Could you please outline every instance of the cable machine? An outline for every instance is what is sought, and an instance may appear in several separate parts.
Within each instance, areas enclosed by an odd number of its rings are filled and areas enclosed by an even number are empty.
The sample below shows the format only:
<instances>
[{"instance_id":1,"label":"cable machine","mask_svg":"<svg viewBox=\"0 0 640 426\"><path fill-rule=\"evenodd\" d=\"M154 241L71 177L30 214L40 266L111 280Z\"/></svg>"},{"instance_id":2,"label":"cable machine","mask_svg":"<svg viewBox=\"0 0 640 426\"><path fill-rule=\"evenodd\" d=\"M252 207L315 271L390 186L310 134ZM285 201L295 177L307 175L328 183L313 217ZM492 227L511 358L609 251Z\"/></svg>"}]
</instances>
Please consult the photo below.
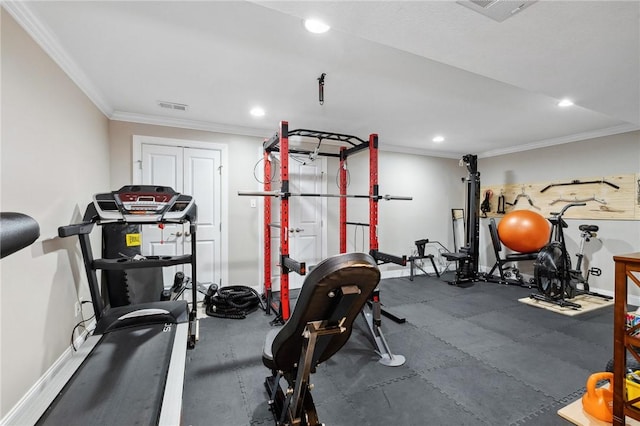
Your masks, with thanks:
<instances>
[{"instance_id":1,"label":"cable machine","mask_svg":"<svg viewBox=\"0 0 640 426\"><path fill-rule=\"evenodd\" d=\"M466 213L465 245L459 248L455 247L458 251L450 253L444 253L443 255L447 260L456 262L456 273L455 280L450 283L456 285L465 282L471 282L478 279L479 244L480 192L480 174L477 168L477 155L467 154L460 161L460 165L466 165L469 174L465 180L466 184Z\"/></svg>"}]
</instances>

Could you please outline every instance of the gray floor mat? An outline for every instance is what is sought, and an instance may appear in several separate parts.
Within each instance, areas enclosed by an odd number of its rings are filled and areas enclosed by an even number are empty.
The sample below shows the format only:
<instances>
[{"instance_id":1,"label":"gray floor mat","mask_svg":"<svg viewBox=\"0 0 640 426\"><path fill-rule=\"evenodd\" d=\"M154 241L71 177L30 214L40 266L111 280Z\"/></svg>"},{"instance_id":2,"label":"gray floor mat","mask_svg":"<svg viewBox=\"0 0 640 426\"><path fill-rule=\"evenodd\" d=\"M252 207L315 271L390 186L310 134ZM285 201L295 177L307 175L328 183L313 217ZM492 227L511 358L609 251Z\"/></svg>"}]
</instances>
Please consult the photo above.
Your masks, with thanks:
<instances>
[{"instance_id":1,"label":"gray floor mat","mask_svg":"<svg viewBox=\"0 0 640 426\"><path fill-rule=\"evenodd\" d=\"M382 302L389 311L407 319L405 324L397 324L383 317L382 329L393 352L405 356L407 362L401 367L386 367L378 363L379 356L374 352L367 326L361 318L356 321L352 335L345 347L317 369L310 379L315 386L313 393L320 420L329 425L518 425L567 425L556 413L558 409L579 397L592 370L605 365L612 346L612 307L575 317L567 317L516 302L535 290L482 282L464 288L450 285L434 277L416 276L413 282L406 278L382 280ZM263 383L269 372L262 364L261 356L264 337L271 328L269 321L274 318L258 311L241 320L206 318L201 321L201 339L195 349L189 351L185 376L183 415L185 425L259 426L273 424Z\"/></svg>"},{"instance_id":2,"label":"gray floor mat","mask_svg":"<svg viewBox=\"0 0 640 426\"><path fill-rule=\"evenodd\" d=\"M471 363L465 361L452 364L420 374L434 386L438 387L444 393L461 404L481 418L487 420L491 424L508 424L516 421L521 417L521 413L541 408L554 402L553 398L545 395L522 382L515 380L507 375L485 364L477 362Z\"/></svg>"}]
</instances>

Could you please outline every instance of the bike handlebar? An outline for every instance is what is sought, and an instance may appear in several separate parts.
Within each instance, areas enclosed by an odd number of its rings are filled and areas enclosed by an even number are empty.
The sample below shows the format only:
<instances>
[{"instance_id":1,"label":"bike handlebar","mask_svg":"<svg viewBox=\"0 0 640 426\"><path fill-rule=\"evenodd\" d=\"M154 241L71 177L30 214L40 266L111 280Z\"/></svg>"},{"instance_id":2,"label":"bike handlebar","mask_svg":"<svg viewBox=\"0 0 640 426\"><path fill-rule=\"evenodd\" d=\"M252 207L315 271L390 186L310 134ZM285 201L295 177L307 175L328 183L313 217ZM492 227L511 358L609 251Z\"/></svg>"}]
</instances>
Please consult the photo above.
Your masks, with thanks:
<instances>
[{"instance_id":1,"label":"bike handlebar","mask_svg":"<svg viewBox=\"0 0 640 426\"><path fill-rule=\"evenodd\" d=\"M586 206L586 202L581 202L579 203L570 203L564 206L559 213L550 213L553 215L558 217L556 218L562 218L562 216L566 210L572 207L579 206Z\"/></svg>"}]
</instances>

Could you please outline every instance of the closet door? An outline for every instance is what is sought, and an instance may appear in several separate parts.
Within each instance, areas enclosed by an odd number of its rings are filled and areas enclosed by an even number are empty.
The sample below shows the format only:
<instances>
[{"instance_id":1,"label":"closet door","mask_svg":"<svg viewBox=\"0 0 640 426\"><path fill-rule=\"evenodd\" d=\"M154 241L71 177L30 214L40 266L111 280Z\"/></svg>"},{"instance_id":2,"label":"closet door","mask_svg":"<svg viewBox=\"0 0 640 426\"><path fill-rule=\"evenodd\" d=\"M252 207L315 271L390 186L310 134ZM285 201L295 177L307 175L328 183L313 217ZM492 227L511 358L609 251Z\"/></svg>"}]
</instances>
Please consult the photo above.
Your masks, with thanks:
<instances>
[{"instance_id":1,"label":"closet door","mask_svg":"<svg viewBox=\"0 0 640 426\"><path fill-rule=\"evenodd\" d=\"M184 162L184 188L182 192L193 196L198 207L197 240L197 253L198 281L202 283L221 283L221 211L221 166L220 151L214 150L184 148L183 154ZM189 253L191 248L190 244L191 238L188 227L185 226L184 237L185 241L184 252Z\"/></svg>"},{"instance_id":2,"label":"closet door","mask_svg":"<svg viewBox=\"0 0 640 426\"><path fill-rule=\"evenodd\" d=\"M179 192L193 196L198 208L197 241L197 281L205 285L213 282L221 284L221 178L221 156L218 150L199 149L176 146L142 143L141 148L141 184L168 186ZM143 244L142 251L143 255L178 255L190 253L191 236L188 224L165 224L163 228L156 225L144 225L142 238ZM192 275L189 264L163 268L165 287L171 287L176 270L182 270L188 278Z\"/></svg>"}]
</instances>

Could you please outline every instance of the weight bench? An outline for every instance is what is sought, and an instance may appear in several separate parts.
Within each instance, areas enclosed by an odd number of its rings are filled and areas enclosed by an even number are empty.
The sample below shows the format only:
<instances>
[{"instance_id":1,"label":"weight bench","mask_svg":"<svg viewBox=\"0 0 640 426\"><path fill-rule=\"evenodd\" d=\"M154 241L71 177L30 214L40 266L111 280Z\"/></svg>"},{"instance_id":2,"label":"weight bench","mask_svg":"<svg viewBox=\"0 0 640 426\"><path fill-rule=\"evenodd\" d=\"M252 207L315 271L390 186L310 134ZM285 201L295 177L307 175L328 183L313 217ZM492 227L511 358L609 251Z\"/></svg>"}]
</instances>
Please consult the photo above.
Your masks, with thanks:
<instances>
[{"instance_id":1,"label":"weight bench","mask_svg":"<svg viewBox=\"0 0 640 426\"><path fill-rule=\"evenodd\" d=\"M488 225L495 255L496 261L489 273L485 277L487 281L503 284L525 286L531 288L532 285L524 282L522 275L520 275L519 270L507 265L513 262L523 261L536 260L539 252L523 253L516 253L506 254L503 258L499 255L502 250L502 244L498 232L495 220L491 218ZM497 269L499 273L499 278L492 275ZM511 274L515 275L515 279L506 278Z\"/></svg>"},{"instance_id":2,"label":"weight bench","mask_svg":"<svg viewBox=\"0 0 640 426\"><path fill-rule=\"evenodd\" d=\"M270 330L266 337L262 358L264 364L273 374L265 379L265 384L269 397L269 403L276 425L320 425L311 394L310 374L315 372L317 365L329 359L346 343L351 334L353 321L358 316L380 280L380 273L375 260L370 255L363 253L347 253L328 258L319 263L306 277L291 317L282 328ZM280 386L281 379L286 380L285 387Z\"/></svg>"}]
</instances>

